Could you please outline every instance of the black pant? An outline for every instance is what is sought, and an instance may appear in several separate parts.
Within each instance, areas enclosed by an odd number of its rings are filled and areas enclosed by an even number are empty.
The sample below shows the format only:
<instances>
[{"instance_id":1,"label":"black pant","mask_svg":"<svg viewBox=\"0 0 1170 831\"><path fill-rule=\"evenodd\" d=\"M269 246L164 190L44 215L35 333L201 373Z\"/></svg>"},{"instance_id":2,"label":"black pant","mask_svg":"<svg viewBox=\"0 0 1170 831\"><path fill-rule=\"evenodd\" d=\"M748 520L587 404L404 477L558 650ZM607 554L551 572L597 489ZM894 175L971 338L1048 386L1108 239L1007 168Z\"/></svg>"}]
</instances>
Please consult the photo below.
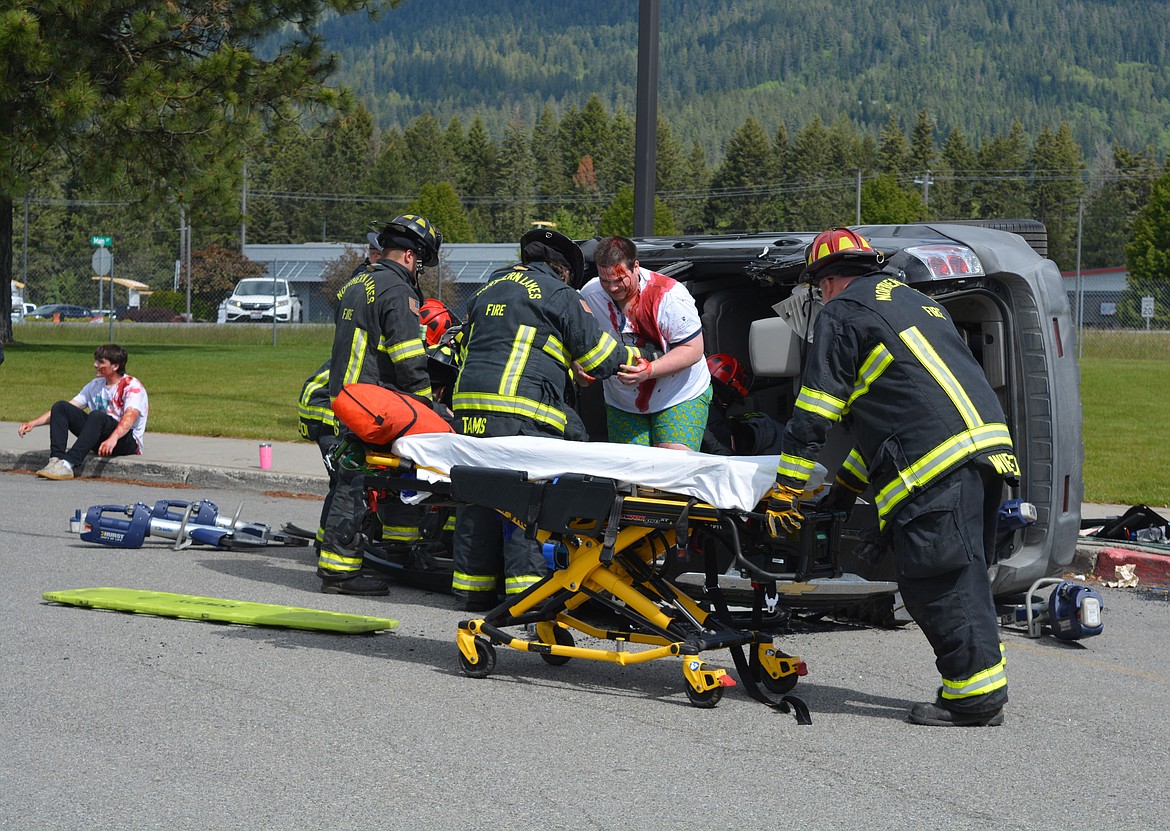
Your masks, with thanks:
<instances>
[{"instance_id":1,"label":"black pant","mask_svg":"<svg viewBox=\"0 0 1170 831\"><path fill-rule=\"evenodd\" d=\"M898 583L906 608L934 648L937 668L946 686L984 677L1004 678L998 619L987 571L994 561L997 517L1003 491L1002 478L989 466L971 462L959 468L934 485L908 499L891 520L893 549ZM990 683L977 693L943 700L942 705L957 712L985 713L1007 702L1007 686Z\"/></svg>"},{"instance_id":2,"label":"black pant","mask_svg":"<svg viewBox=\"0 0 1170 831\"><path fill-rule=\"evenodd\" d=\"M119 423L111 416L101 412L87 413L70 402L62 400L52 405L50 420L50 456L63 459L76 468L91 451L96 450L99 445L111 436ZM131 432L127 432L115 445L111 456L133 455L138 453L138 447ZM78 438L67 452L66 447L70 433Z\"/></svg>"},{"instance_id":3,"label":"black pant","mask_svg":"<svg viewBox=\"0 0 1170 831\"><path fill-rule=\"evenodd\" d=\"M319 555L320 545L323 538L326 521L338 482L338 476L336 471L327 463L326 467L329 478L329 489L324 500L316 536L316 548ZM341 440L335 433L322 429L314 438L322 455L323 460L327 459Z\"/></svg>"}]
</instances>

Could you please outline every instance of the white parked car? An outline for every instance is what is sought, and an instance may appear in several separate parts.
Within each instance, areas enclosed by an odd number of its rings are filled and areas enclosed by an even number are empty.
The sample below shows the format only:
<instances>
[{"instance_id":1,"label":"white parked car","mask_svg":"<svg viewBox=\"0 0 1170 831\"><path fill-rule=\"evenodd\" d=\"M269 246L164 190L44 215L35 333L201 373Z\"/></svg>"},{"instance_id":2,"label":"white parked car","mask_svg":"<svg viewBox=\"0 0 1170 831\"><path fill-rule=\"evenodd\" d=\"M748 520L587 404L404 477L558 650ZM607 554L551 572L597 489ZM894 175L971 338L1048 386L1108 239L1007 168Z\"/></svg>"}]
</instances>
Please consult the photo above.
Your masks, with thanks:
<instances>
[{"instance_id":1,"label":"white parked car","mask_svg":"<svg viewBox=\"0 0 1170 831\"><path fill-rule=\"evenodd\" d=\"M245 278L238 283L232 295L225 301L223 318L224 322L272 322L274 317L279 322L302 322L302 308L299 296L292 294L288 280L264 278Z\"/></svg>"},{"instance_id":2,"label":"white parked car","mask_svg":"<svg viewBox=\"0 0 1170 831\"><path fill-rule=\"evenodd\" d=\"M26 317L32 314L37 305L30 303L20 303L17 299L13 299L12 304L12 308L10 317L12 323L19 323Z\"/></svg>"}]
</instances>

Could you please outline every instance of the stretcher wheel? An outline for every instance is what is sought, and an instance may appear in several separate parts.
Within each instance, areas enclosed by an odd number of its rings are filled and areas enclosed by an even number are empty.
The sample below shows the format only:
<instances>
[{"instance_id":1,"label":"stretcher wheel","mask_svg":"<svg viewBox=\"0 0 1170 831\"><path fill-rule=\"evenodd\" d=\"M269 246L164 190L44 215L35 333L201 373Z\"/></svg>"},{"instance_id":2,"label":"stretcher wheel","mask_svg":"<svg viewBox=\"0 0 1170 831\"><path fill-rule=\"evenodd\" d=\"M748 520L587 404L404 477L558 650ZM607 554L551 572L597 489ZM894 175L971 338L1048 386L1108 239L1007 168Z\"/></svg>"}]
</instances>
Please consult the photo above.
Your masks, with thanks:
<instances>
[{"instance_id":1,"label":"stretcher wheel","mask_svg":"<svg viewBox=\"0 0 1170 831\"><path fill-rule=\"evenodd\" d=\"M791 691L797 684L799 677L795 672L778 678L774 678L765 670L761 668L757 671L758 679L769 692L782 695Z\"/></svg>"},{"instance_id":2,"label":"stretcher wheel","mask_svg":"<svg viewBox=\"0 0 1170 831\"><path fill-rule=\"evenodd\" d=\"M575 646L575 641L571 632L566 629L555 625L553 634L554 640L557 645L570 647ZM540 657L548 664L554 666L562 666L571 660L569 656L553 655L554 654L541 653Z\"/></svg>"},{"instance_id":3,"label":"stretcher wheel","mask_svg":"<svg viewBox=\"0 0 1170 831\"><path fill-rule=\"evenodd\" d=\"M724 687L720 686L701 692L697 691L688 683L685 688L687 696L691 705L697 708L706 709L714 708L719 702L723 695Z\"/></svg>"},{"instance_id":4,"label":"stretcher wheel","mask_svg":"<svg viewBox=\"0 0 1170 831\"><path fill-rule=\"evenodd\" d=\"M468 677L480 679L488 677L494 669L496 662L496 651L491 644L480 638L475 638L474 642L478 660L475 664L470 663L461 651L459 657L461 669Z\"/></svg>"}]
</instances>

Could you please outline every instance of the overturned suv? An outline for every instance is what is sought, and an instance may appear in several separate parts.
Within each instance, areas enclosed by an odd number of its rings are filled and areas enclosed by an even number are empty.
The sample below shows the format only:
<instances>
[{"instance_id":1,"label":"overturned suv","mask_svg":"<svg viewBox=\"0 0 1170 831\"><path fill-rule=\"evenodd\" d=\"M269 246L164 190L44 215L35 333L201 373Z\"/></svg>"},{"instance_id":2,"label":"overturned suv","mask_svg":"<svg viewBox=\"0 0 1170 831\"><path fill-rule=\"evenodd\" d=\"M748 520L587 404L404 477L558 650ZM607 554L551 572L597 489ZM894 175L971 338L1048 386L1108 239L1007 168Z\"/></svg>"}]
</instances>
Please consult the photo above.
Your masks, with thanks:
<instances>
[{"instance_id":1,"label":"overturned suv","mask_svg":"<svg viewBox=\"0 0 1170 831\"><path fill-rule=\"evenodd\" d=\"M947 309L985 373L1006 414L1020 468L1019 484L1006 488L996 561L989 570L994 593L1001 599L1027 591L1036 580L1059 572L1072 562L1080 523L1083 455L1078 371L1069 305L1057 266L1044 257L1046 236L1041 223L1015 220L957 224L874 225L853 227L885 256L888 270ZM800 386L801 365L821 302L814 288L799 283L806 247L817 234L811 233L636 238L640 265L682 281L695 299L702 318L707 355L723 353L752 368L753 378L744 409L765 413L783 423L791 415ZM846 578L814 582L836 585L821 597L872 596L865 583L893 580L889 556L874 556L874 546L859 544L877 537L877 514L866 491L842 527L830 539L835 570ZM819 458L832 477L851 445L843 425L834 427ZM581 403L582 416L593 438L604 438L604 417L593 388ZM728 557L720 566L735 567ZM805 598L814 606L815 592Z\"/></svg>"}]
</instances>

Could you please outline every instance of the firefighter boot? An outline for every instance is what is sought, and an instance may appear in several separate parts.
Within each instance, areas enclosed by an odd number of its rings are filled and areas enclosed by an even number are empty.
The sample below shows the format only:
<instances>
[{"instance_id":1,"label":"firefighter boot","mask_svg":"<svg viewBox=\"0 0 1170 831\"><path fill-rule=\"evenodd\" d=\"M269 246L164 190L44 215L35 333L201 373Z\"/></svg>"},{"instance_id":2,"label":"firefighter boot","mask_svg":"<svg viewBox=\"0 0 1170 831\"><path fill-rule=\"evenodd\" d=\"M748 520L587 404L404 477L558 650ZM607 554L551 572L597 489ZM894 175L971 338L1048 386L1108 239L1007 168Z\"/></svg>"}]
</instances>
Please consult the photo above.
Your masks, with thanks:
<instances>
[{"instance_id":1,"label":"firefighter boot","mask_svg":"<svg viewBox=\"0 0 1170 831\"><path fill-rule=\"evenodd\" d=\"M326 578L321 578L321 593L361 596L385 596L389 594L389 583L385 580L376 577L360 575L344 579Z\"/></svg>"},{"instance_id":2,"label":"firefighter boot","mask_svg":"<svg viewBox=\"0 0 1170 831\"><path fill-rule=\"evenodd\" d=\"M989 711L974 713L961 713L946 709L938 704L932 702L915 704L911 709L908 720L912 724L935 726L1001 726L1004 721L1002 707Z\"/></svg>"}]
</instances>

